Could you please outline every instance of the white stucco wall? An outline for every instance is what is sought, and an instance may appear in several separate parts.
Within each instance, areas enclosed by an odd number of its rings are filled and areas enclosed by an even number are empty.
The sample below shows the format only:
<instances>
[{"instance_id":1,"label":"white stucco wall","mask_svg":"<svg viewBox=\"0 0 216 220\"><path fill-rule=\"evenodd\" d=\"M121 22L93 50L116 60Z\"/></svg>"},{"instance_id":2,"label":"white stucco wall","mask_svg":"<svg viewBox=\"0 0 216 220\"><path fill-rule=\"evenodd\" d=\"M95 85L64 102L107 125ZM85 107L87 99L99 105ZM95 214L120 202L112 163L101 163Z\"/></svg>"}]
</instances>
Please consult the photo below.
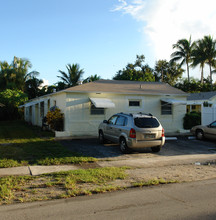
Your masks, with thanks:
<instances>
[{"instance_id":1,"label":"white stucco wall","mask_svg":"<svg viewBox=\"0 0 216 220\"><path fill-rule=\"evenodd\" d=\"M64 113L65 113L66 105L66 101L65 103L66 98L66 94L64 93L54 93L52 94L44 97L39 97L35 99L31 102L29 104L31 105L25 107L25 113L24 117L26 121L34 125L41 126L42 126L42 120L45 115L46 115L50 108L56 104L62 111ZM44 114L42 114L41 108L40 106L43 101L44 103Z\"/></svg>"},{"instance_id":2,"label":"white stucco wall","mask_svg":"<svg viewBox=\"0 0 216 220\"><path fill-rule=\"evenodd\" d=\"M183 129L183 118L186 112L186 105L172 105L172 115L161 115L161 98L167 98L167 96L159 95L128 95L122 94L100 93L57 93L51 94L47 96L35 99L33 102L38 103L31 106L25 107L25 120L35 125L42 126L42 116L40 110L40 102L44 101L44 115L46 115L49 108L55 105L59 107L64 114L64 132L59 132L58 136L76 136L85 135L96 136L98 131L98 126L103 120L108 119L114 114L119 112L132 113L142 112L145 113L150 113L156 116L160 121L165 130L165 133L171 132L175 132L179 131ZM89 98L107 98L111 100L115 103L115 108L105 109L105 115L91 115L90 111L91 103ZM129 100L134 101L140 101L140 107L129 107ZM172 99L176 99L186 101L186 96L169 96L168 98ZM29 112L31 107L31 113Z\"/></svg>"},{"instance_id":3,"label":"white stucco wall","mask_svg":"<svg viewBox=\"0 0 216 220\"><path fill-rule=\"evenodd\" d=\"M85 94L79 93L67 93L66 98L65 121L65 132L71 136L90 135L97 135L98 126L103 120L107 119L114 114L120 112L133 113L142 112L147 113L151 113L159 119L163 126L166 132L175 132L183 129L183 118L186 112L186 105L173 105L173 115L161 115L161 103L160 99L165 97L160 95L156 96L151 95L147 96L135 95L98 94L94 93ZM95 98L107 98L112 100L115 104L116 108L105 109L105 115L90 115L90 107L91 103L88 97ZM129 100L140 100L141 102L140 107L128 107ZM168 98L176 98L179 100L186 100L186 97L179 97L171 96Z\"/></svg>"}]
</instances>

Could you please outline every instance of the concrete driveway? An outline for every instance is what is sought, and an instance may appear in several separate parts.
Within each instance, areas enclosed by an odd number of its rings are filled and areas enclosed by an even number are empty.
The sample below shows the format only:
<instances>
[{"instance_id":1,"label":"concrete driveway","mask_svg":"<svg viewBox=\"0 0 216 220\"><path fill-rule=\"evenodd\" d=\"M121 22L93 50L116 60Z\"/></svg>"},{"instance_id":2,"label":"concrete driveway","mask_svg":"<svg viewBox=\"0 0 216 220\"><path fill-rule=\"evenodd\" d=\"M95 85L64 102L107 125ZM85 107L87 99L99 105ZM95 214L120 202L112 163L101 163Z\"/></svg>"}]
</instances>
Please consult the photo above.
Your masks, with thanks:
<instances>
[{"instance_id":1,"label":"concrete driveway","mask_svg":"<svg viewBox=\"0 0 216 220\"><path fill-rule=\"evenodd\" d=\"M167 140L162 150L158 153L153 153L150 149L146 149L141 152L134 152L130 154L122 154L117 144L107 143L109 144L99 144L97 139L81 139L62 141L61 142L64 146L73 151L81 153L82 155L89 156L104 160L108 159L109 160L119 160L140 158L149 158L160 157L188 155L212 154L216 154L216 144L212 141L201 141L194 139L189 139L186 137L180 137L176 140Z\"/></svg>"}]
</instances>

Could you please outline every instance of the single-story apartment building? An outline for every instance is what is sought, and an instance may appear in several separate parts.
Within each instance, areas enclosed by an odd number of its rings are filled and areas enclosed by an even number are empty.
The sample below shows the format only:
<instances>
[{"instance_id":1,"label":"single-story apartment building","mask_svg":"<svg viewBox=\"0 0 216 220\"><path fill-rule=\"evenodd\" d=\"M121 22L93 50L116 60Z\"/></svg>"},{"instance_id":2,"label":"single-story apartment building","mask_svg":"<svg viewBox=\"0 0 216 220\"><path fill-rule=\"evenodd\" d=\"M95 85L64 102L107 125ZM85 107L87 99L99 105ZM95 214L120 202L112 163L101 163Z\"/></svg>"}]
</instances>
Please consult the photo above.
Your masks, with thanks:
<instances>
[{"instance_id":1,"label":"single-story apartment building","mask_svg":"<svg viewBox=\"0 0 216 220\"><path fill-rule=\"evenodd\" d=\"M207 107L212 107L213 104L216 104L216 92L212 91L213 92L206 92L192 93L188 95L187 100L187 111L188 113L193 111L197 112L201 112L202 110L202 106Z\"/></svg>"},{"instance_id":2,"label":"single-story apartment building","mask_svg":"<svg viewBox=\"0 0 216 220\"><path fill-rule=\"evenodd\" d=\"M84 84L83 84L50 94L33 99L26 103L24 105L25 120L35 125L42 126L42 120L50 108L54 106L58 106L64 114L64 131L55 133L57 137L63 137L89 135L93 136L97 135L98 130L98 126L103 120L107 119L116 113L122 112L129 113L136 113L140 112L153 114L159 119L166 132L175 132L183 130L183 118L186 112L187 97L187 93L173 87L168 84L159 82L146 82L132 81L110 80L100 80Z\"/></svg>"}]
</instances>

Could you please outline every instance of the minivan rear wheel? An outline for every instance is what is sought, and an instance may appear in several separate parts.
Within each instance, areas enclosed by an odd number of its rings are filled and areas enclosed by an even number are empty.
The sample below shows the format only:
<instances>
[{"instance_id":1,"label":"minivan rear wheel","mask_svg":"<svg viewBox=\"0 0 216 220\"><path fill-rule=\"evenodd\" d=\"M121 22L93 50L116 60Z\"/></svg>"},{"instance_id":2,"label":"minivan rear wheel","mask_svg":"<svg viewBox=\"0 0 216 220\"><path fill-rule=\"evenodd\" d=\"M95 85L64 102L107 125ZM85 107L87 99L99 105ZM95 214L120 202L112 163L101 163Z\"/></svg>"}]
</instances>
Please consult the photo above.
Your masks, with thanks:
<instances>
[{"instance_id":1,"label":"minivan rear wheel","mask_svg":"<svg viewBox=\"0 0 216 220\"><path fill-rule=\"evenodd\" d=\"M159 146L155 146L157 147L151 147L152 151L155 152L159 152L161 149L161 147Z\"/></svg>"},{"instance_id":2,"label":"minivan rear wheel","mask_svg":"<svg viewBox=\"0 0 216 220\"><path fill-rule=\"evenodd\" d=\"M127 154L125 153L129 153L132 151L128 148L125 138L121 138L120 141L120 149L122 153Z\"/></svg>"}]
</instances>

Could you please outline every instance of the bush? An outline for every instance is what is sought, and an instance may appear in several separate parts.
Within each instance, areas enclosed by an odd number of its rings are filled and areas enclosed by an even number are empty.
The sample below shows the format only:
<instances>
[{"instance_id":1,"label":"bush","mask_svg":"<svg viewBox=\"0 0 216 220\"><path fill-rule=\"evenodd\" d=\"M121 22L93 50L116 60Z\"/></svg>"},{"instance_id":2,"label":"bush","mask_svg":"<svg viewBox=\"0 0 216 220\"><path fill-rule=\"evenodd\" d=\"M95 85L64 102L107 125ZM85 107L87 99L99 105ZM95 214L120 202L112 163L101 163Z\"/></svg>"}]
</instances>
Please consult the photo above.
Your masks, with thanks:
<instances>
[{"instance_id":1,"label":"bush","mask_svg":"<svg viewBox=\"0 0 216 220\"><path fill-rule=\"evenodd\" d=\"M46 116L47 122L50 126L52 130L53 129L57 131L63 131L63 129L64 125L63 127L64 116L62 112L61 114L61 110L57 107L53 108L51 108L50 111L48 111Z\"/></svg>"},{"instance_id":2,"label":"bush","mask_svg":"<svg viewBox=\"0 0 216 220\"><path fill-rule=\"evenodd\" d=\"M184 121L183 124L184 129L190 129L194 126L196 125L200 125L201 123L201 113L199 112L189 112L191 113L186 113L183 120Z\"/></svg>"}]
</instances>

